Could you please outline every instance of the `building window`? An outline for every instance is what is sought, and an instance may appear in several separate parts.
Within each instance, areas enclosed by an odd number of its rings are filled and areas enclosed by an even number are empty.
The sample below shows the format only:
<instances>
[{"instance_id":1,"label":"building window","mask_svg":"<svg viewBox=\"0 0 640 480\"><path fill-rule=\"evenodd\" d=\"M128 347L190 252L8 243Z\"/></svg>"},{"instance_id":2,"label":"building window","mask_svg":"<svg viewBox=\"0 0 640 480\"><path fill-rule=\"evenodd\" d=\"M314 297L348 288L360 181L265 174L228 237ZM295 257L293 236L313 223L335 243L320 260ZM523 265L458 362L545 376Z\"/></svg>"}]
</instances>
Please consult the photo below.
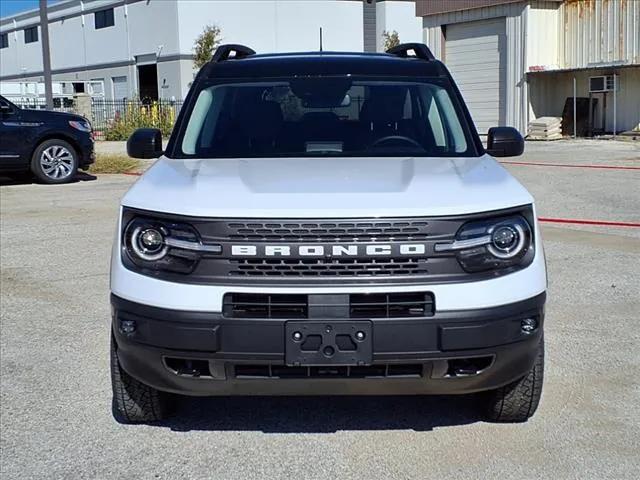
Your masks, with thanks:
<instances>
[{"instance_id":1,"label":"building window","mask_svg":"<svg viewBox=\"0 0 640 480\"><path fill-rule=\"evenodd\" d=\"M115 25L114 16L114 8L104 10L96 11L94 15L95 25L95 29L100 29L110 27Z\"/></svg>"},{"instance_id":2,"label":"building window","mask_svg":"<svg viewBox=\"0 0 640 480\"><path fill-rule=\"evenodd\" d=\"M8 40L8 34L6 33L4 34L0 34L0 49L8 48L9 45Z\"/></svg>"},{"instance_id":3,"label":"building window","mask_svg":"<svg viewBox=\"0 0 640 480\"><path fill-rule=\"evenodd\" d=\"M38 28L39 27L35 26L34 27L26 28L24 31L24 38L25 44L34 43L38 41Z\"/></svg>"},{"instance_id":4,"label":"building window","mask_svg":"<svg viewBox=\"0 0 640 480\"><path fill-rule=\"evenodd\" d=\"M126 76L119 76L115 77L112 77L113 93L113 99L117 101L122 101L129 97L129 91L128 84Z\"/></svg>"}]
</instances>

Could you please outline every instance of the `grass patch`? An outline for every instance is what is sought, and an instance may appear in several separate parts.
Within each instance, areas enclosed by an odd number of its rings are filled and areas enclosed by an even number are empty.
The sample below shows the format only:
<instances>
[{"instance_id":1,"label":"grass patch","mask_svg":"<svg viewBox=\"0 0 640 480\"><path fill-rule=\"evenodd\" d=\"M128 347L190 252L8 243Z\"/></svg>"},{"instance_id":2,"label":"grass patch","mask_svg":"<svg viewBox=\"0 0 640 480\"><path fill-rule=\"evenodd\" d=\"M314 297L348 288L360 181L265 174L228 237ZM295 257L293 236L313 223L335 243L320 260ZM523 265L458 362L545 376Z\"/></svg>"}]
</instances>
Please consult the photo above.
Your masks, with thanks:
<instances>
[{"instance_id":1,"label":"grass patch","mask_svg":"<svg viewBox=\"0 0 640 480\"><path fill-rule=\"evenodd\" d=\"M118 174L136 171L140 166L140 162L125 155L109 154L102 154L98 153L96 159L95 163L90 166L89 173L100 174Z\"/></svg>"}]
</instances>

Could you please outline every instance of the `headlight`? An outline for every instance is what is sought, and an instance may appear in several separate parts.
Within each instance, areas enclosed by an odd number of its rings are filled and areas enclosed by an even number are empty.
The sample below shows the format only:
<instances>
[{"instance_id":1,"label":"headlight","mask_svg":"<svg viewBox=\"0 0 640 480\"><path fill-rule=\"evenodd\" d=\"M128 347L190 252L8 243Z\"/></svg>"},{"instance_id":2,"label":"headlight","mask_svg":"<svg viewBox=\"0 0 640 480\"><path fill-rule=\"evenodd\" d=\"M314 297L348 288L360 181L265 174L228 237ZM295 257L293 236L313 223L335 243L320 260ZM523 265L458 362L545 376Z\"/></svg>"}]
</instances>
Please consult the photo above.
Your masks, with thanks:
<instances>
[{"instance_id":1,"label":"headlight","mask_svg":"<svg viewBox=\"0 0 640 480\"><path fill-rule=\"evenodd\" d=\"M89 133L92 131L90 123L87 121L69 121L69 125L74 128L80 131Z\"/></svg>"},{"instance_id":2,"label":"headlight","mask_svg":"<svg viewBox=\"0 0 640 480\"><path fill-rule=\"evenodd\" d=\"M193 271L201 257L206 254L221 254L221 245L203 245L197 232L191 225L150 218L135 217L127 223L123 235L123 261L141 269L153 271L166 271L186 274Z\"/></svg>"},{"instance_id":3,"label":"headlight","mask_svg":"<svg viewBox=\"0 0 640 480\"><path fill-rule=\"evenodd\" d=\"M131 235L131 246L135 254L142 259L146 261L154 261L163 258L168 253L168 247L165 242L166 230L159 227L144 225L140 225L135 227Z\"/></svg>"},{"instance_id":4,"label":"headlight","mask_svg":"<svg viewBox=\"0 0 640 480\"><path fill-rule=\"evenodd\" d=\"M524 266L532 261L534 252L533 237L531 228L525 218L520 215L501 219L472 222L466 224L459 230L453 243L439 244L435 246L436 252L454 252L465 271L474 272L518 266Z\"/></svg>"}]
</instances>

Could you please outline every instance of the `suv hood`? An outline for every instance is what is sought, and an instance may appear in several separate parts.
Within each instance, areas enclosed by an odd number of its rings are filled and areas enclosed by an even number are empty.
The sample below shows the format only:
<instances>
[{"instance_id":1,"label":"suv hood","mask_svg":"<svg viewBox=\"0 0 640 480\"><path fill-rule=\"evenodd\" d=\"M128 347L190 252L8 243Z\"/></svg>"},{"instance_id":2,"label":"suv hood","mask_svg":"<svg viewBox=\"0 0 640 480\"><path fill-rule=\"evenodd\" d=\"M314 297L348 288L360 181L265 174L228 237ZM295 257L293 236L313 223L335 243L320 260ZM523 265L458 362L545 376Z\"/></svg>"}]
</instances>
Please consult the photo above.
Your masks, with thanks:
<instances>
[{"instance_id":1,"label":"suv hood","mask_svg":"<svg viewBox=\"0 0 640 480\"><path fill-rule=\"evenodd\" d=\"M46 110L40 110L20 109L20 117L22 121L28 121L49 122L62 123L70 121L86 121L87 119L79 115L70 113Z\"/></svg>"},{"instance_id":2,"label":"suv hood","mask_svg":"<svg viewBox=\"0 0 640 480\"><path fill-rule=\"evenodd\" d=\"M533 199L523 186L489 155L476 158L379 158L288 158L177 160L162 157L133 185L122 201L123 205L140 209L195 216L245 218L319 218L459 215L500 209L533 203Z\"/></svg>"}]
</instances>

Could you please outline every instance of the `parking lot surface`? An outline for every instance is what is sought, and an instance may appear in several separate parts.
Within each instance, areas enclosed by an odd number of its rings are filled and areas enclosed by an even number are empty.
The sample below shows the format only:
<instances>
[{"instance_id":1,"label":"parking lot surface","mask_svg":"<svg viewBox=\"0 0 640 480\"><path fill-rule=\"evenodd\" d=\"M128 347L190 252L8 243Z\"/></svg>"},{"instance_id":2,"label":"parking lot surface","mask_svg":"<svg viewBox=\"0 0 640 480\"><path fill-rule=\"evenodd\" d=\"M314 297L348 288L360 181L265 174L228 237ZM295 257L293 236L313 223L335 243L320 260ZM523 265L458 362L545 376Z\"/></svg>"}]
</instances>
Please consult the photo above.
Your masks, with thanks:
<instances>
[{"instance_id":1,"label":"parking lot surface","mask_svg":"<svg viewBox=\"0 0 640 480\"><path fill-rule=\"evenodd\" d=\"M549 274L546 331L547 359L542 403L535 417L523 425L486 424L476 412L473 397L363 397L184 399L176 416L159 426L126 426L115 423L110 414L108 264L120 198L136 177L107 175L67 185L6 184L0 188L1 240L1 395L0 399L1 473L2 479L83 478L349 479L468 478L589 478L634 479L640 477L640 328L640 229L544 223L543 231ZM509 164L505 164L535 195L539 215L545 217L640 222L640 170L615 170ZM516 161L540 163L640 166L638 144L605 142L557 142L550 144L527 144L527 154Z\"/></svg>"}]
</instances>

